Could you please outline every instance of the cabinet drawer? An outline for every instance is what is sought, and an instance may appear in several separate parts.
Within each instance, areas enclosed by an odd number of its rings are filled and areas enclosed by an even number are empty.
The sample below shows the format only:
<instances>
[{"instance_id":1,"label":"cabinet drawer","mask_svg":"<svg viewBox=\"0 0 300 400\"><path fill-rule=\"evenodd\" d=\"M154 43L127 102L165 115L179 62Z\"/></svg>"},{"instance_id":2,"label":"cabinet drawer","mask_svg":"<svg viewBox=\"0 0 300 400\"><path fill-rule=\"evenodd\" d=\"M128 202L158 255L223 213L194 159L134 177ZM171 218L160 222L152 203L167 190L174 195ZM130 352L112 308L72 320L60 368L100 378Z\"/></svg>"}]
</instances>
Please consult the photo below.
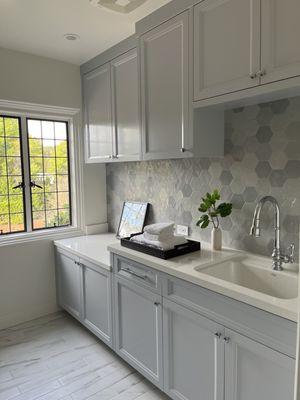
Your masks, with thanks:
<instances>
[{"instance_id":1,"label":"cabinet drawer","mask_svg":"<svg viewBox=\"0 0 300 400\"><path fill-rule=\"evenodd\" d=\"M206 289L194 284L186 282L176 278L164 276L162 285L163 287L163 296L168 299L182 305L207 317L221 324L254 340L272 348L289 356L295 358L296 348L297 324L293 322L280 317L257 308Z\"/></svg>"},{"instance_id":2,"label":"cabinet drawer","mask_svg":"<svg viewBox=\"0 0 300 400\"><path fill-rule=\"evenodd\" d=\"M156 292L161 292L161 284L160 275L155 271L145 266L125 258L118 256L114 255L114 272L117 276L121 276L142 286L151 289Z\"/></svg>"}]
</instances>

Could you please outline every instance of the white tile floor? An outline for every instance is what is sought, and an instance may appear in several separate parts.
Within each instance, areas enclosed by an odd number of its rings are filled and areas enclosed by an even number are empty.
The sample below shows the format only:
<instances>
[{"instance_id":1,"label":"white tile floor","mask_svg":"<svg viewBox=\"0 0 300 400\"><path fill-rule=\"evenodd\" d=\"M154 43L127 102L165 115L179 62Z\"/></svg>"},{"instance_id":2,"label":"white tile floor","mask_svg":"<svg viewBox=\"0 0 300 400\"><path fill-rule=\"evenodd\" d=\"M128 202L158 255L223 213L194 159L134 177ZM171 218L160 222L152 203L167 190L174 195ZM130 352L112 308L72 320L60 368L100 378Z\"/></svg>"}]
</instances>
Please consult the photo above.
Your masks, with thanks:
<instances>
[{"instance_id":1,"label":"white tile floor","mask_svg":"<svg viewBox=\"0 0 300 400\"><path fill-rule=\"evenodd\" d=\"M167 400L168 398L123 361L99 340L73 319L64 313L58 313L7 329L0 331L0 400L82 400L86 399L93 400Z\"/></svg>"}]
</instances>

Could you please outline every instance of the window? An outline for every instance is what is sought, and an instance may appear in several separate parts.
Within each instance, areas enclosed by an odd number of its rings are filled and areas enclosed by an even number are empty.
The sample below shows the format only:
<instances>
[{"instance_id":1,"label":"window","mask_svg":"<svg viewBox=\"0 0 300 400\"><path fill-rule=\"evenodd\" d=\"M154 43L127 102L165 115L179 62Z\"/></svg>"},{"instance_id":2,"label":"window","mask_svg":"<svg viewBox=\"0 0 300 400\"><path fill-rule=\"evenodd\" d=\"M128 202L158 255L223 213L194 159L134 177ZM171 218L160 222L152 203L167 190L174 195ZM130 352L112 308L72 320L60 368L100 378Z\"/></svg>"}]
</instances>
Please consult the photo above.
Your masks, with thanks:
<instances>
[{"instance_id":1,"label":"window","mask_svg":"<svg viewBox=\"0 0 300 400\"><path fill-rule=\"evenodd\" d=\"M72 224L70 178L68 121L31 118L0 115L0 235L70 226Z\"/></svg>"}]
</instances>

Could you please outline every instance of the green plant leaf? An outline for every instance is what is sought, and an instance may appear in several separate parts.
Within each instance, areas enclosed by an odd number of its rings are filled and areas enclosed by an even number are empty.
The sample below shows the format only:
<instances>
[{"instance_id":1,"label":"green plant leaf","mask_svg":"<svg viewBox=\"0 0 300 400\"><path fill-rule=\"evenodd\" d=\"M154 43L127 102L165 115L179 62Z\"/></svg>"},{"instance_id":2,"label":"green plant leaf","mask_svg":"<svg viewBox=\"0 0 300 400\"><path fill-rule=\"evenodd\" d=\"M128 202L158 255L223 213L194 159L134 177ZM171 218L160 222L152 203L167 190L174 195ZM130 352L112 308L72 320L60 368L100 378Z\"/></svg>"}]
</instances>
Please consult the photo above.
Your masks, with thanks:
<instances>
[{"instance_id":1,"label":"green plant leaf","mask_svg":"<svg viewBox=\"0 0 300 400\"><path fill-rule=\"evenodd\" d=\"M232 204L230 203L221 203L218 207L217 209L219 213L222 218L226 217L230 215L232 211Z\"/></svg>"},{"instance_id":2,"label":"green plant leaf","mask_svg":"<svg viewBox=\"0 0 300 400\"><path fill-rule=\"evenodd\" d=\"M207 205L203 203L201 203L199 208L197 209L201 212L206 212L208 209Z\"/></svg>"},{"instance_id":3,"label":"green plant leaf","mask_svg":"<svg viewBox=\"0 0 300 400\"><path fill-rule=\"evenodd\" d=\"M197 226L201 226L202 229L206 228L209 224L210 220L209 222L209 216L206 214L204 214L204 216L203 214L197 223Z\"/></svg>"}]
</instances>

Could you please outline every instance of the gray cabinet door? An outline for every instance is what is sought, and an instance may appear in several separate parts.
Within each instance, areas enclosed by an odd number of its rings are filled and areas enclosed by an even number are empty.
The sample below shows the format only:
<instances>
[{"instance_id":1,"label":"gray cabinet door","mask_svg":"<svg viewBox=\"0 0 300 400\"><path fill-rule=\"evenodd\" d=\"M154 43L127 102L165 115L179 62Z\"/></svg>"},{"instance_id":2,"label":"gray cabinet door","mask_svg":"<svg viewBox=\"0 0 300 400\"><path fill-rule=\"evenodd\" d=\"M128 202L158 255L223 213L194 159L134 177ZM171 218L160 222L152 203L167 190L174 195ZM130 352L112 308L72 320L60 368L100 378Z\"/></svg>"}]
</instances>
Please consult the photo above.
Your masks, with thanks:
<instances>
[{"instance_id":1,"label":"gray cabinet door","mask_svg":"<svg viewBox=\"0 0 300 400\"><path fill-rule=\"evenodd\" d=\"M61 307L67 311L76 318L79 319L81 318L81 301L82 297L81 284L81 267L76 257L72 258L69 256L60 252L56 252L56 266L58 298L58 302Z\"/></svg>"},{"instance_id":2,"label":"gray cabinet door","mask_svg":"<svg viewBox=\"0 0 300 400\"><path fill-rule=\"evenodd\" d=\"M114 156L121 161L139 160L141 155L141 141L140 116L138 77L137 50L135 49L115 59L111 63L112 86L113 92L112 98L113 100L113 116L115 135Z\"/></svg>"},{"instance_id":3,"label":"gray cabinet door","mask_svg":"<svg viewBox=\"0 0 300 400\"><path fill-rule=\"evenodd\" d=\"M83 306L82 315L83 323L94 333L101 339L109 345L112 346L112 317L111 304L112 300L111 293L111 272L97 267L85 261L81 260L83 271Z\"/></svg>"},{"instance_id":4,"label":"gray cabinet door","mask_svg":"<svg viewBox=\"0 0 300 400\"><path fill-rule=\"evenodd\" d=\"M113 151L112 119L111 104L111 91L110 68L110 64L108 63L83 76L84 111L85 139L85 146L86 162L90 163L101 162L106 162L112 157Z\"/></svg>"},{"instance_id":5,"label":"gray cabinet door","mask_svg":"<svg viewBox=\"0 0 300 400\"><path fill-rule=\"evenodd\" d=\"M266 346L261 344L227 329L225 334L228 339L228 343L225 346L225 400L293 400L293 394L295 370L295 360Z\"/></svg>"},{"instance_id":6,"label":"gray cabinet door","mask_svg":"<svg viewBox=\"0 0 300 400\"><path fill-rule=\"evenodd\" d=\"M259 77L255 75L260 70L260 0L206 0L195 6L194 11L194 100L200 100L240 90L259 85Z\"/></svg>"},{"instance_id":7,"label":"gray cabinet door","mask_svg":"<svg viewBox=\"0 0 300 400\"><path fill-rule=\"evenodd\" d=\"M261 52L262 62L262 69L263 75L261 80L263 84L293 77L300 75L300 49L299 45L300 29L299 19L300 17L300 2L296 0L262 0L261 4L262 8L262 15L261 19L262 23L262 47Z\"/></svg>"},{"instance_id":8,"label":"gray cabinet door","mask_svg":"<svg viewBox=\"0 0 300 400\"><path fill-rule=\"evenodd\" d=\"M115 340L116 352L130 364L156 385L162 388L163 383L162 366L162 313L161 296L139 286L125 279L114 277L115 281L114 287L115 297Z\"/></svg>"},{"instance_id":9,"label":"gray cabinet door","mask_svg":"<svg viewBox=\"0 0 300 400\"><path fill-rule=\"evenodd\" d=\"M176 400L223 400L224 392L224 342L222 339L223 327L177 304L164 299L164 336L164 368L165 390L167 394Z\"/></svg>"},{"instance_id":10,"label":"gray cabinet door","mask_svg":"<svg viewBox=\"0 0 300 400\"><path fill-rule=\"evenodd\" d=\"M190 121L189 110L190 103L189 98L189 12L184 12L146 33L140 37L141 63L142 122L143 136L143 158L148 159L160 159L185 157L187 153L182 153L182 149L187 148L191 140L189 136L192 132L189 125Z\"/></svg>"}]
</instances>

